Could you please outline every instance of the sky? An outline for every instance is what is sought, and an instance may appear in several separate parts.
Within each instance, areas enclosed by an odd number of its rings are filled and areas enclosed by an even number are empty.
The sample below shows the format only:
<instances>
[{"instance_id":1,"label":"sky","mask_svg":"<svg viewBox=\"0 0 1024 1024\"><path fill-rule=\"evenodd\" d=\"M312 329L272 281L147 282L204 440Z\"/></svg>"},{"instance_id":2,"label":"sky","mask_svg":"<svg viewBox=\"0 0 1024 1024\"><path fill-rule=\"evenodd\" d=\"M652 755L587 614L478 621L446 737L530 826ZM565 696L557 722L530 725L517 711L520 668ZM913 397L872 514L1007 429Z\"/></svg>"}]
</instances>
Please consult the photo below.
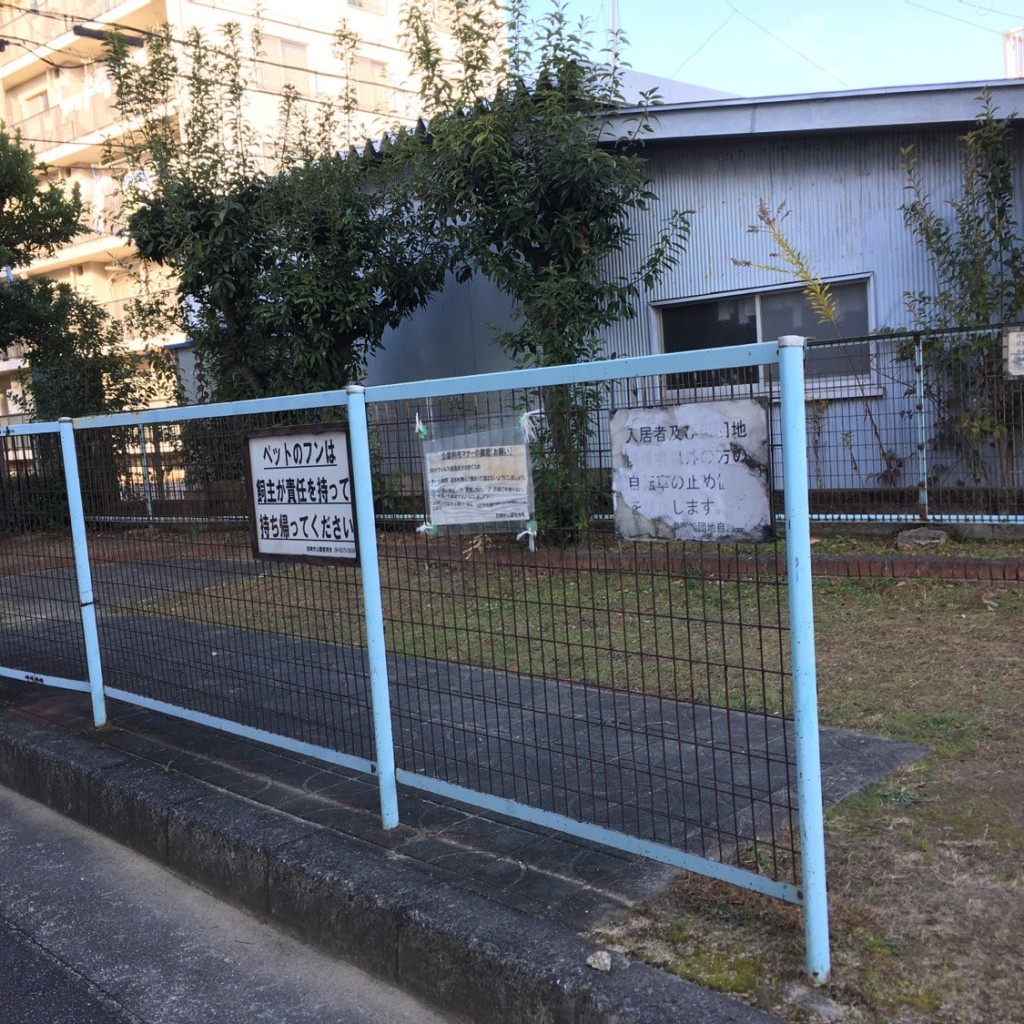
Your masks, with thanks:
<instances>
[{"instance_id":1,"label":"sky","mask_svg":"<svg viewBox=\"0 0 1024 1024\"><path fill-rule=\"evenodd\" d=\"M974 81L1004 77L1002 32L1024 26L1024 2L1009 0L726 0L568 0L570 17L585 16L597 34L608 32L613 2L617 2L619 26L630 43L622 55L634 70L744 96L788 95L892 86ZM531 9L544 10L545 0L534 0Z\"/></svg>"}]
</instances>

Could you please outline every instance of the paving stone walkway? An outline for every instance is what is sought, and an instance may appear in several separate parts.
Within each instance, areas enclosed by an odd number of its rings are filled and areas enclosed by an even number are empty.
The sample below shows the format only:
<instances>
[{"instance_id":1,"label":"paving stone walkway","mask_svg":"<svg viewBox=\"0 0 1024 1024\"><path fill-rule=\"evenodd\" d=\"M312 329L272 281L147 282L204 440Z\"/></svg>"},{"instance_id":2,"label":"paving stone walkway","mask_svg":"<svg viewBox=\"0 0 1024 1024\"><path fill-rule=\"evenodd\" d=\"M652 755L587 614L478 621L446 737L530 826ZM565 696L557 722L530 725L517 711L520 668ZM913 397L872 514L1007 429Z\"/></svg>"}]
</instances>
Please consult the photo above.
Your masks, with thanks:
<instances>
[{"instance_id":1,"label":"paving stone walkway","mask_svg":"<svg viewBox=\"0 0 1024 1024\"><path fill-rule=\"evenodd\" d=\"M716 859L727 858L756 837L767 840L793 826L794 746L791 724L778 718L420 659L390 658L397 763L409 770ZM386 833L380 828L374 779L112 701L111 728L100 735L104 743L252 800L366 840L380 850L415 859L510 906L581 927L659 889L669 875L662 867L533 825L403 791L400 828ZM271 634L211 626L156 616L105 612L100 617L105 682L113 687L373 760L372 732L364 652ZM0 614L0 665L72 678L85 678L76 607L49 599L57 581L38 576L4 579L1 609L22 608L23 615ZM824 799L832 804L922 756L922 748L825 728L820 735ZM84 734L91 729L85 697L21 684L7 684L2 698L26 714ZM100 567L100 586L117 584L106 575L133 574L133 586L160 592L157 571L129 564ZM206 563L182 574L196 588L216 583L220 567ZM296 681L297 665L316 686Z\"/></svg>"}]
</instances>

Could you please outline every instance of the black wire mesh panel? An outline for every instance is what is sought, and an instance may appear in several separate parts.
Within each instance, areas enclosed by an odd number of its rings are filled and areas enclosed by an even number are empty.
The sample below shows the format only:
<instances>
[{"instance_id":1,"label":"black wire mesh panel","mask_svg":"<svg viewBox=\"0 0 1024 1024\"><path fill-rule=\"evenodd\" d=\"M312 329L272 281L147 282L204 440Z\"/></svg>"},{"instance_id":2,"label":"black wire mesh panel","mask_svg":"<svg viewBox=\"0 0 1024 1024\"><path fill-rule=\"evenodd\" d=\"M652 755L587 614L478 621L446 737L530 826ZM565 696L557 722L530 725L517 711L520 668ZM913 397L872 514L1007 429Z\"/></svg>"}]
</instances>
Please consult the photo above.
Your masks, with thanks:
<instances>
[{"instance_id":1,"label":"black wire mesh panel","mask_svg":"<svg viewBox=\"0 0 1024 1024\"><path fill-rule=\"evenodd\" d=\"M244 434L311 419L338 420L341 410L311 410L303 416L241 416L191 420L162 425L165 449L172 437L177 458L164 458L159 500L152 516L140 515L145 499L137 483L125 482L126 453L138 444L137 428L96 428L77 431L105 680L110 687L356 756L372 757L372 733L365 663L365 632L359 571L351 567L267 562L253 557ZM155 495L157 480L150 478L150 492Z\"/></svg>"},{"instance_id":2,"label":"black wire mesh panel","mask_svg":"<svg viewBox=\"0 0 1024 1024\"><path fill-rule=\"evenodd\" d=\"M379 537L399 767L708 857L738 857L745 865L785 881L795 879L793 765L784 559L776 541L754 545L619 540L611 528L609 417L615 408L668 405L696 397L758 397L771 409L774 381L756 367L742 381L639 379L603 386L468 395L371 407L379 472L404 498ZM531 448L536 521L511 528L439 529L431 524L418 437L481 435L519 424ZM557 450L576 439L576 451Z\"/></svg>"},{"instance_id":3,"label":"black wire mesh panel","mask_svg":"<svg viewBox=\"0 0 1024 1024\"><path fill-rule=\"evenodd\" d=\"M0 435L0 666L19 671L85 681L87 672L63 463L59 436L55 433Z\"/></svg>"}]
</instances>

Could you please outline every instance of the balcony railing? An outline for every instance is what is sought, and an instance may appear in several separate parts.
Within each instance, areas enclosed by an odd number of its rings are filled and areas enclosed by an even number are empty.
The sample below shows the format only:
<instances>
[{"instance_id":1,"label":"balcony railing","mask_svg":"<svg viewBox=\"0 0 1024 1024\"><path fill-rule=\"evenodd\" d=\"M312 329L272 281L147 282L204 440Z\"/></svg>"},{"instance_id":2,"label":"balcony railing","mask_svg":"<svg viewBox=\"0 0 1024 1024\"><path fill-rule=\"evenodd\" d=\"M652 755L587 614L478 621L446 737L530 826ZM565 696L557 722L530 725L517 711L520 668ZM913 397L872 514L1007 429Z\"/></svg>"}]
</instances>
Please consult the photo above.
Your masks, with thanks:
<instances>
[{"instance_id":1,"label":"balcony railing","mask_svg":"<svg viewBox=\"0 0 1024 1024\"><path fill-rule=\"evenodd\" d=\"M99 303L112 319L119 320L125 320L134 310L133 303L136 303L139 299L153 301L167 301L174 294L175 290L170 288L152 293L148 296L139 296L118 298Z\"/></svg>"},{"instance_id":2,"label":"balcony railing","mask_svg":"<svg viewBox=\"0 0 1024 1024\"><path fill-rule=\"evenodd\" d=\"M105 312L114 320L124 320L128 315L132 307L133 298L128 297L110 300L100 303Z\"/></svg>"},{"instance_id":3,"label":"balcony railing","mask_svg":"<svg viewBox=\"0 0 1024 1024\"><path fill-rule=\"evenodd\" d=\"M97 93L87 100L88 105L65 111L58 107L53 107L23 119L9 118L10 125L19 131L24 138L35 140L47 140L54 146L79 140L90 134L110 127L119 122L119 116L109 97L101 93ZM36 141L33 146L38 150L43 147Z\"/></svg>"},{"instance_id":4,"label":"balcony railing","mask_svg":"<svg viewBox=\"0 0 1024 1024\"><path fill-rule=\"evenodd\" d=\"M21 368L24 358L24 345L18 341L10 344L5 348L0 347L0 373L5 374L15 371ZM0 380L0 403L4 397L4 391L10 381Z\"/></svg>"},{"instance_id":5,"label":"balcony railing","mask_svg":"<svg viewBox=\"0 0 1024 1024\"><path fill-rule=\"evenodd\" d=\"M0 35L8 41L8 46L0 54L0 66L11 63L42 44L46 44L71 30L72 21L53 16L67 14L67 4L54 3L49 0L38 0L36 6L38 13L8 9L0 10ZM76 0L74 7L74 21L92 20L117 7L124 0Z\"/></svg>"}]
</instances>

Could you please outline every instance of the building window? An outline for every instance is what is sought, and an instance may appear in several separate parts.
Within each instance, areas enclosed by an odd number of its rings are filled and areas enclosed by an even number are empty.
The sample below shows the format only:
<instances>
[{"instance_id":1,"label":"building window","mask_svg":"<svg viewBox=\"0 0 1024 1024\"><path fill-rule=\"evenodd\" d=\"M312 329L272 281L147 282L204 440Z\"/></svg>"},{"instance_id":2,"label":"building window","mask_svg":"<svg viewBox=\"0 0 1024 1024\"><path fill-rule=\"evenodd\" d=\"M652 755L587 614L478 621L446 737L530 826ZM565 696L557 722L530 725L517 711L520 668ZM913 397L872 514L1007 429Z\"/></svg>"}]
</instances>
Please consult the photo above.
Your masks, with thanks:
<instances>
[{"instance_id":1,"label":"building window","mask_svg":"<svg viewBox=\"0 0 1024 1024\"><path fill-rule=\"evenodd\" d=\"M386 10L386 4L385 0L348 0L348 6L354 8L376 14L384 14Z\"/></svg>"},{"instance_id":2,"label":"building window","mask_svg":"<svg viewBox=\"0 0 1024 1024\"><path fill-rule=\"evenodd\" d=\"M664 307L660 309L663 348L665 352L677 352L772 341L783 335L801 335L812 339L806 349L805 370L807 381L826 386L863 381L870 373L870 342L861 340L838 346L823 344L840 338L865 339L869 331L867 281L856 281L831 285L830 290L839 314L838 333L831 323L821 323L801 289L788 289ZM674 389L736 385L756 385L763 383L757 366L671 375L666 384Z\"/></svg>"},{"instance_id":3,"label":"building window","mask_svg":"<svg viewBox=\"0 0 1024 1024\"><path fill-rule=\"evenodd\" d=\"M258 77L260 86L266 89L279 90L287 85L293 87L298 93L306 95L311 93L306 44L271 36L262 36L262 47L264 52L258 65Z\"/></svg>"},{"instance_id":4,"label":"building window","mask_svg":"<svg viewBox=\"0 0 1024 1024\"><path fill-rule=\"evenodd\" d=\"M387 65L383 62L364 57L355 57L352 64L352 74L354 81L357 107L361 110L371 112L389 112L393 110L393 91L389 81Z\"/></svg>"},{"instance_id":5,"label":"building window","mask_svg":"<svg viewBox=\"0 0 1024 1024\"><path fill-rule=\"evenodd\" d=\"M22 96L21 100L23 119L26 120L49 109L50 105L48 91L44 89L32 94Z\"/></svg>"}]
</instances>

